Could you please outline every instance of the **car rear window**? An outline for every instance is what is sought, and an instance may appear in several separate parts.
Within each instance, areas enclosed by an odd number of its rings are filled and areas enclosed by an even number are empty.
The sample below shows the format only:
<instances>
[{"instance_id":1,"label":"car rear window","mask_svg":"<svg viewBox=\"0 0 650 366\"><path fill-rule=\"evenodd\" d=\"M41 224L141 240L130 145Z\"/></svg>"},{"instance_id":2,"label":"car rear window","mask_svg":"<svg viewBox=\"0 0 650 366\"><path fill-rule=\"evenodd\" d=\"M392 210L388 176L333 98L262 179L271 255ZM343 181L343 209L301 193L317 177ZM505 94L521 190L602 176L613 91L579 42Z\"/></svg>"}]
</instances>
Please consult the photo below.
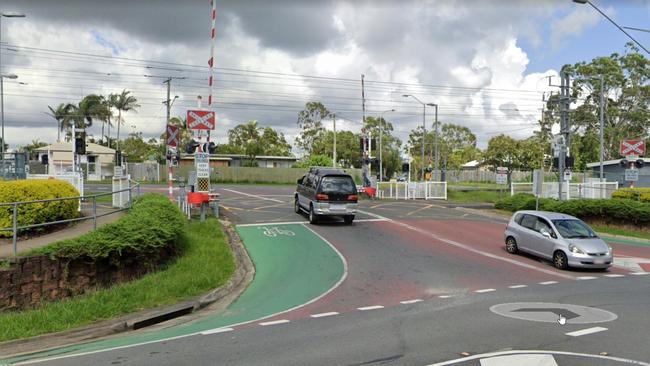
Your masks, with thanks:
<instances>
[{"instance_id":1,"label":"car rear window","mask_svg":"<svg viewBox=\"0 0 650 366\"><path fill-rule=\"evenodd\" d=\"M321 185L321 192L326 194L329 193L352 194L356 194L356 187L351 177L347 176L326 176L322 178Z\"/></svg>"}]
</instances>

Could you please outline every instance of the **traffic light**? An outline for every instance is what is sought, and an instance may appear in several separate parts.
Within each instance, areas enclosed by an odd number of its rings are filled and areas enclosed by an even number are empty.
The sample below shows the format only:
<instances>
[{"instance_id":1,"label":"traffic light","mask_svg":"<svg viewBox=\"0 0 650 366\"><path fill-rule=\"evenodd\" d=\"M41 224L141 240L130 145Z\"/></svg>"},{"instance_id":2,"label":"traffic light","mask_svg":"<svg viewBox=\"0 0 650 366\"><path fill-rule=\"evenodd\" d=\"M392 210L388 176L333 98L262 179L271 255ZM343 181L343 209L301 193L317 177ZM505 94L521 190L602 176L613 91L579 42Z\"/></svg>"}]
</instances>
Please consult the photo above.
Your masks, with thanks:
<instances>
[{"instance_id":1,"label":"traffic light","mask_svg":"<svg viewBox=\"0 0 650 366\"><path fill-rule=\"evenodd\" d=\"M574 157L572 156L566 156L565 161L565 168L573 168L574 166Z\"/></svg>"},{"instance_id":2,"label":"traffic light","mask_svg":"<svg viewBox=\"0 0 650 366\"><path fill-rule=\"evenodd\" d=\"M199 143L194 140L190 140L192 141L186 146L186 153L189 154L194 154L196 150L199 145Z\"/></svg>"},{"instance_id":3,"label":"traffic light","mask_svg":"<svg viewBox=\"0 0 650 366\"><path fill-rule=\"evenodd\" d=\"M48 165L49 161L49 157L48 154L44 154L40 156L40 160L43 165Z\"/></svg>"},{"instance_id":4,"label":"traffic light","mask_svg":"<svg viewBox=\"0 0 650 366\"><path fill-rule=\"evenodd\" d=\"M639 159L634 163L636 163L636 167L639 169L643 168L645 164L644 160L643 159Z\"/></svg>"},{"instance_id":5,"label":"traffic light","mask_svg":"<svg viewBox=\"0 0 650 366\"><path fill-rule=\"evenodd\" d=\"M121 166L122 160L122 152L119 150L118 149L115 153L115 163L117 166Z\"/></svg>"},{"instance_id":6,"label":"traffic light","mask_svg":"<svg viewBox=\"0 0 650 366\"><path fill-rule=\"evenodd\" d=\"M622 159L619 164L620 164L621 168L628 168L628 161L626 159Z\"/></svg>"},{"instance_id":7,"label":"traffic light","mask_svg":"<svg viewBox=\"0 0 650 366\"><path fill-rule=\"evenodd\" d=\"M181 154L180 149L178 149L176 150L175 159L177 163L181 160Z\"/></svg>"},{"instance_id":8,"label":"traffic light","mask_svg":"<svg viewBox=\"0 0 650 366\"><path fill-rule=\"evenodd\" d=\"M208 150L209 154L214 154L216 151L216 144L214 142L210 142L207 147L208 147Z\"/></svg>"},{"instance_id":9,"label":"traffic light","mask_svg":"<svg viewBox=\"0 0 650 366\"><path fill-rule=\"evenodd\" d=\"M85 139L86 135L85 132L81 131L81 132L76 133L75 139L74 144L75 142L75 150L76 154L81 155L85 155L86 153L86 146Z\"/></svg>"}]
</instances>

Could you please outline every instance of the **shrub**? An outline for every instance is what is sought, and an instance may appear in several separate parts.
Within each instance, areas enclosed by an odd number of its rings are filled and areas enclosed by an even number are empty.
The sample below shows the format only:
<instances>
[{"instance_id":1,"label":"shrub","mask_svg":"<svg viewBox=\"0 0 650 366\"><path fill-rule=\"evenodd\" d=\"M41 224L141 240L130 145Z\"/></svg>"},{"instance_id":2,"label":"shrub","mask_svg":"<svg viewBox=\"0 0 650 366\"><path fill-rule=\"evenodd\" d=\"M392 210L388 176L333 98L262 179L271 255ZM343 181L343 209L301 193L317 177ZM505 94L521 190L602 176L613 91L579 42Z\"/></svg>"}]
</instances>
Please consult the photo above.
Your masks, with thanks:
<instances>
[{"instance_id":1,"label":"shrub","mask_svg":"<svg viewBox=\"0 0 650 366\"><path fill-rule=\"evenodd\" d=\"M3 203L40 200L69 197L78 197L79 193L72 185L67 182L59 180L20 180L16 181L8 181L0 182L0 202ZM79 203L77 199L66 200L43 203L37 203L21 205L18 206L18 225L21 226L29 225L51 221L70 219L78 216L78 205ZM6 228L12 227L13 221L13 206L0 206L0 228ZM1 231L0 236L10 236L13 234L9 231Z\"/></svg>"},{"instance_id":2,"label":"shrub","mask_svg":"<svg viewBox=\"0 0 650 366\"><path fill-rule=\"evenodd\" d=\"M539 210L558 212L574 216L588 221L595 220L609 223L628 224L633 224L639 226L650 224L650 204L633 200L623 199L577 199L573 200L559 201L552 199L540 199ZM531 209L535 209L535 200L534 196L525 194L518 194L499 201L495 204L495 208L513 211Z\"/></svg>"},{"instance_id":3,"label":"shrub","mask_svg":"<svg viewBox=\"0 0 650 366\"><path fill-rule=\"evenodd\" d=\"M52 258L64 258L68 259L85 258L92 260L107 258L115 264L125 260L139 260L147 263L148 258L159 252L162 248L177 244L185 228L186 219L174 203L161 194L148 193L135 199L132 207L128 214L116 222L105 225L96 230L83 235L74 239L60 241L33 251L28 254L32 255L39 254L47 255Z\"/></svg>"},{"instance_id":4,"label":"shrub","mask_svg":"<svg viewBox=\"0 0 650 366\"><path fill-rule=\"evenodd\" d=\"M644 202L650 202L650 188L623 188L625 189L620 189L612 193L612 198L621 199L627 199L638 200Z\"/></svg>"}]
</instances>

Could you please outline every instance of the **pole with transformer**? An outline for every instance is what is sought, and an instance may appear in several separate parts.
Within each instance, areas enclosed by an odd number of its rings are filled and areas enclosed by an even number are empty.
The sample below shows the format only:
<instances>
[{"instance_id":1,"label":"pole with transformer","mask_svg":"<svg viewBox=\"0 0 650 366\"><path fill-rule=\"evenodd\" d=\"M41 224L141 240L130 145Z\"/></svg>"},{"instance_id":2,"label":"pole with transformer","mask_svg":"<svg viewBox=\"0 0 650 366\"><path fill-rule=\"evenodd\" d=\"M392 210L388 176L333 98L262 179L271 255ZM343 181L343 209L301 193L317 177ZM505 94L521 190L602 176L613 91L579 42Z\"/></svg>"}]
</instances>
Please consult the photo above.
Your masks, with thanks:
<instances>
[{"instance_id":1,"label":"pole with transformer","mask_svg":"<svg viewBox=\"0 0 650 366\"><path fill-rule=\"evenodd\" d=\"M600 150L599 157L600 159L599 164L600 182L604 182L604 170L603 166L604 162L604 79L603 74L599 75L601 89L600 96L599 116L600 128Z\"/></svg>"},{"instance_id":2,"label":"pole with transformer","mask_svg":"<svg viewBox=\"0 0 650 366\"><path fill-rule=\"evenodd\" d=\"M559 179L558 194L559 201L564 199L563 191L565 176L567 149L570 144L569 110L570 106L570 77L563 66L561 73L560 98L561 115L560 124L560 133L563 137L563 143L560 147L558 162Z\"/></svg>"}]
</instances>

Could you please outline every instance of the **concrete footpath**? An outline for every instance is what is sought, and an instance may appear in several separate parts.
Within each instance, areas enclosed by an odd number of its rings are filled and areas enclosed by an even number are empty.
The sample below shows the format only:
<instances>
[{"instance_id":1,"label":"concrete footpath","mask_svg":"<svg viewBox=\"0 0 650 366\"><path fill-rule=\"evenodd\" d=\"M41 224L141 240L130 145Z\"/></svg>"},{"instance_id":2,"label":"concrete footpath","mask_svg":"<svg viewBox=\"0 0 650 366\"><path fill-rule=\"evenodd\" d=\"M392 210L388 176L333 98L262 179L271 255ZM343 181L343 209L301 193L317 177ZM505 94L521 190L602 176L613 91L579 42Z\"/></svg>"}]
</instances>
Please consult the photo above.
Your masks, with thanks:
<instances>
[{"instance_id":1,"label":"concrete footpath","mask_svg":"<svg viewBox=\"0 0 650 366\"><path fill-rule=\"evenodd\" d=\"M77 222L66 228L50 233L42 235L25 240L18 240L17 245L19 253L32 249L39 248L58 241L77 237L93 230L93 221L91 212L82 212L84 216L89 218L85 220ZM127 211L115 212L109 215L97 218L97 224L98 228L106 224L114 222L125 215ZM7 257L13 257L13 247L11 238L0 240L0 258ZM99 215L115 211L115 209L109 208L102 208L98 207L97 212Z\"/></svg>"}]
</instances>

